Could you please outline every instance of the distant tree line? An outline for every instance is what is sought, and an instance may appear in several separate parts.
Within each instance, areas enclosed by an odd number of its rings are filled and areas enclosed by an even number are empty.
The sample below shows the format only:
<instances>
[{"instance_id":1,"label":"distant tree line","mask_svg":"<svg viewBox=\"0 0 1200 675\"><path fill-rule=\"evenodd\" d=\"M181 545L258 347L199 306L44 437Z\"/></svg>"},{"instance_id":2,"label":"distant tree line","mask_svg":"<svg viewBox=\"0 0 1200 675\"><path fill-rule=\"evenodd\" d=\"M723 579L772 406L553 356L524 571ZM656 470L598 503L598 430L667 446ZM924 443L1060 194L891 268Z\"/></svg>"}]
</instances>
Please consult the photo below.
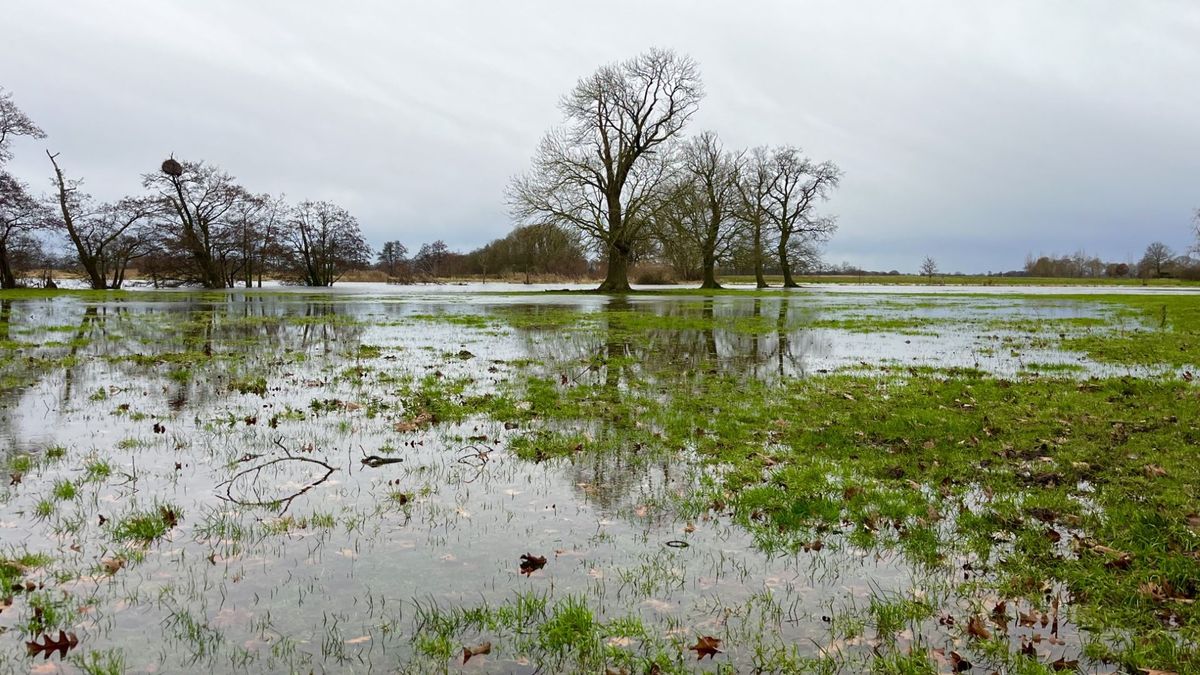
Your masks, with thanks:
<instances>
[{"instance_id":1,"label":"distant tree line","mask_svg":"<svg viewBox=\"0 0 1200 675\"><path fill-rule=\"evenodd\" d=\"M1200 280L1200 257L1195 257L1191 254L1200 255L1200 211L1196 215L1197 227L1197 242L1189 251L1178 254L1164 242L1154 242L1147 246L1141 258L1135 262L1108 262L1080 251L1071 255L1027 256L1023 271L1025 276L1056 278L1176 278L1190 280Z\"/></svg>"},{"instance_id":2,"label":"distant tree line","mask_svg":"<svg viewBox=\"0 0 1200 675\"><path fill-rule=\"evenodd\" d=\"M451 278L478 277L482 279L509 280L516 276L526 282L548 277L558 279L566 278L577 279L591 276L596 271L576 233L548 223L518 227L504 237L465 253L452 251L442 239L424 244L410 258L408 246L399 241L386 241L377 253L374 268L383 273L389 282L406 283Z\"/></svg>"}]
</instances>

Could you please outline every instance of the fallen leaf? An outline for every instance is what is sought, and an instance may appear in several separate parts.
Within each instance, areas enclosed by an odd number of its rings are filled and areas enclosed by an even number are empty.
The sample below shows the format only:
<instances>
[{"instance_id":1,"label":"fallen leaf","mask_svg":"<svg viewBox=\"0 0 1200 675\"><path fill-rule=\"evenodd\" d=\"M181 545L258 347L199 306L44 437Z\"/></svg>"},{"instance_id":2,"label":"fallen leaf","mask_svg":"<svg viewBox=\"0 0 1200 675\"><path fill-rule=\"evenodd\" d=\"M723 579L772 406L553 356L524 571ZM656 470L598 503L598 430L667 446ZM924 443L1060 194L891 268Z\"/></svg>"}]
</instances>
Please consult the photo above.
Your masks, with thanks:
<instances>
[{"instance_id":1,"label":"fallen leaf","mask_svg":"<svg viewBox=\"0 0 1200 675\"><path fill-rule=\"evenodd\" d=\"M127 561L122 557L118 556L111 558L107 558L101 561L101 563L107 574L113 575L124 567Z\"/></svg>"},{"instance_id":2,"label":"fallen leaf","mask_svg":"<svg viewBox=\"0 0 1200 675\"><path fill-rule=\"evenodd\" d=\"M543 568L547 561L545 556L538 556L531 554L524 554L521 556L520 569L520 573L529 576L535 571Z\"/></svg>"},{"instance_id":3,"label":"fallen leaf","mask_svg":"<svg viewBox=\"0 0 1200 675\"><path fill-rule=\"evenodd\" d=\"M47 661L54 652L59 652L60 658L65 658L67 652L78 645L78 638L74 632L68 633L60 629L57 639L48 634L42 634L42 643L38 643L37 638L26 642L28 656L35 656L40 652Z\"/></svg>"},{"instance_id":4,"label":"fallen leaf","mask_svg":"<svg viewBox=\"0 0 1200 675\"><path fill-rule=\"evenodd\" d=\"M712 658L716 654L721 653L720 646L721 640L711 636L700 636L695 645L688 647L688 649L696 652L698 660L702 660L705 656Z\"/></svg>"},{"instance_id":5,"label":"fallen leaf","mask_svg":"<svg viewBox=\"0 0 1200 675\"><path fill-rule=\"evenodd\" d=\"M473 647L464 646L463 651L463 663L466 663L474 656L490 654L492 645L490 641L486 641Z\"/></svg>"},{"instance_id":6,"label":"fallen leaf","mask_svg":"<svg viewBox=\"0 0 1200 675\"><path fill-rule=\"evenodd\" d=\"M1060 657L1059 659L1050 663L1051 668L1056 671L1074 671L1078 669L1078 660L1068 660L1064 657Z\"/></svg>"},{"instance_id":7,"label":"fallen leaf","mask_svg":"<svg viewBox=\"0 0 1200 675\"><path fill-rule=\"evenodd\" d=\"M940 663L944 663L948 664L953 672L965 672L971 670L973 666L970 661L962 657L957 651L951 651L948 657L944 654L944 650L940 649L933 650L935 659Z\"/></svg>"},{"instance_id":8,"label":"fallen leaf","mask_svg":"<svg viewBox=\"0 0 1200 675\"><path fill-rule=\"evenodd\" d=\"M967 631L971 637L986 640L991 637L991 633L985 625L983 620L977 616L973 616L968 620Z\"/></svg>"},{"instance_id":9,"label":"fallen leaf","mask_svg":"<svg viewBox=\"0 0 1200 675\"><path fill-rule=\"evenodd\" d=\"M1145 474L1149 477L1155 478L1158 477L1164 477L1168 475L1165 469L1159 465L1153 464L1148 464L1143 469Z\"/></svg>"}]
</instances>

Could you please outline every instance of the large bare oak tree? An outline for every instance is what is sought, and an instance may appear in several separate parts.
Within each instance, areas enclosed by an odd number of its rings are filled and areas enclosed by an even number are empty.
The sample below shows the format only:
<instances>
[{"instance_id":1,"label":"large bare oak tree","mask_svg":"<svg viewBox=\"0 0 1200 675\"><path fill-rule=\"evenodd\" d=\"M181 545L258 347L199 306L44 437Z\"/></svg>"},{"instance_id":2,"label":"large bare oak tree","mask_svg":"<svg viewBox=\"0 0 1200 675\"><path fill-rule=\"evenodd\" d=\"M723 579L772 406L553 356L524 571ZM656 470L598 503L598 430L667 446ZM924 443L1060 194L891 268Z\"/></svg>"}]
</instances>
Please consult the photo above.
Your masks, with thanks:
<instances>
[{"instance_id":1,"label":"large bare oak tree","mask_svg":"<svg viewBox=\"0 0 1200 675\"><path fill-rule=\"evenodd\" d=\"M232 279L227 275L224 263L226 248L236 245L237 230L230 221L238 204L249 196L246 190L235 182L233 177L214 166L194 161L179 162L169 159L163 162L162 171L144 174L142 185L157 192L157 197L179 226L177 240L192 260L198 280L207 288L224 288L231 285Z\"/></svg>"},{"instance_id":2,"label":"large bare oak tree","mask_svg":"<svg viewBox=\"0 0 1200 675\"><path fill-rule=\"evenodd\" d=\"M607 273L599 291L629 291L628 268L637 243L642 239L652 210L665 204L662 193L669 183L672 165L664 156L666 147L682 130L697 109L704 92L694 60L669 50L654 49L626 61L607 65L581 80L559 103L567 121L563 127L551 131L540 143L529 172L513 181L508 194L515 218L525 223L547 222L575 228L588 236L607 262Z\"/></svg>"}]
</instances>

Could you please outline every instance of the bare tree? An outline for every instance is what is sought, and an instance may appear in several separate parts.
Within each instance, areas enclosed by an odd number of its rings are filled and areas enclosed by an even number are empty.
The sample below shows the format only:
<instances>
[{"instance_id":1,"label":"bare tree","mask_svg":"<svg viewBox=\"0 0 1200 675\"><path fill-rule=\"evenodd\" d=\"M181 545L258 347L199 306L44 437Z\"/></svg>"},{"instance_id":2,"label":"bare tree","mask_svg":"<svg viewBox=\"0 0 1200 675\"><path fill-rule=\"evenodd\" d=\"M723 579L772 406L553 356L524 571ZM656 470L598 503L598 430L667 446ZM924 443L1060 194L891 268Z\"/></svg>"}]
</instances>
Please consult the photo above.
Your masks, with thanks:
<instances>
[{"instance_id":1,"label":"bare tree","mask_svg":"<svg viewBox=\"0 0 1200 675\"><path fill-rule=\"evenodd\" d=\"M61 216L48 224L65 232L75 251L77 259L92 289L121 288L126 270L131 261L150 252L152 238L145 228L153 218L161 213L160 205L149 199L126 198L114 203L98 203L80 189L81 181L67 179L56 160L59 155L46 152L54 170L54 183L57 190L56 206Z\"/></svg>"},{"instance_id":2,"label":"bare tree","mask_svg":"<svg viewBox=\"0 0 1200 675\"><path fill-rule=\"evenodd\" d=\"M767 148L760 146L752 149L745 158L737 183L739 202L737 216L742 223L748 242L753 265L757 288L768 288L764 272L765 227L769 217L769 193L774 176L770 154Z\"/></svg>"},{"instance_id":3,"label":"bare tree","mask_svg":"<svg viewBox=\"0 0 1200 675\"><path fill-rule=\"evenodd\" d=\"M414 259L414 264L420 272L436 279L442 271L442 266L448 257L450 252L444 241L439 239L431 243L423 244Z\"/></svg>"},{"instance_id":4,"label":"bare tree","mask_svg":"<svg viewBox=\"0 0 1200 675\"><path fill-rule=\"evenodd\" d=\"M530 172L514 180L508 192L515 218L525 223L546 222L576 228L592 239L596 249L606 257L608 271L599 291L629 291L628 267L654 208L663 205L662 193L672 168L664 152L698 108L703 92L696 64L692 59L668 50L653 49L628 61L607 65L580 81L559 103L566 117L565 127L551 131L539 145Z\"/></svg>"},{"instance_id":5,"label":"bare tree","mask_svg":"<svg viewBox=\"0 0 1200 675\"><path fill-rule=\"evenodd\" d=\"M268 243L274 240L279 220L287 217L287 207L281 198L277 199L268 194L247 194L235 202L228 215L230 245L220 250L227 285L233 288L239 281L247 288L252 288L257 273L260 282L266 262L266 250Z\"/></svg>"},{"instance_id":6,"label":"bare tree","mask_svg":"<svg viewBox=\"0 0 1200 675\"><path fill-rule=\"evenodd\" d=\"M44 138L45 134L23 111L18 108L12 98L12 94L0 87L0 166L12 158L10 144L13 138L20 136L24 136L37 139Z\"/></svg>"},{"instance_id":7,"label":"bare tree","mask_svg":"<svg viewBox=\"0 0 1200 675\"><path fill-rule=\"evenodd\" d=\"M143 185L157 192L157 197L166 209L172 214L179 228L176 239L192 260L199 281L207 288L224 288L231 284L232 278L225 272L229 248L237 243L237 230L229 223L239 203L249 197L247 191L235 182L233 177L214 166L199 162L179 162L171 158L163 162L161 171L143 175Z\"/></svg>"},{"instance_id":8,"label":"bare tree","mask_svg":"<svg viewBox=\"0 0 1200 675\"><path fill-rule=\"evenodd\" d=\"M931 257L927 255L922 262L920 269L921 275L927 277L930 284L932 284L934 275L936 275L938 270L938 266L935 260Z\"/></svg>"},{"instance_id":9,"label":"bare tree","mask_svg":"<svg viewBox=\"0 0 1200 675\"><path fill-rule=\"evenodd\" d=\"M1193 217L1193 226L1195 237L1195 241L1192 248L1193 253L1200 255L1200 208L1197 208Z\"/></svg>"},{"instance_id":10,"label":"bare tree","mask_svg":"<svg viewBox=\"0 0 1200 675\"><path fill-rule=\"evenodd\" d=\"M1161 277L1170 265L1175 255L1171 248L1162 242L1153 242L1147 247L1139 264L1139 274L1144 277Z\"/></svg>"},{"instance_id":11,"label":"bare tree","mask_svg":"<svg viewBox=\"0 0 1200 675\"><path fill-rule=\"evenodd\" d=\"M44 227L47 213L42 203L31 195L25 185L4 171L0 169L0 288L7 289L17 288L17 273L22 261L27 261L36 250L40 250L40 244L32 232Z\"/></svg>"},{"instance_id":12,"label":"bare tree","mask_svg":"<svg viewBox=\"0 0 1200 675\"><path fill-rule=\"evenodd\" d=\"M774 175L768 193L769 207L767 214L777 236L777 250L786 288L797 287L792 275L792 266L789 260L792 237L799 237L818 243L827 240L836 229L836 220L830 216L819 216L814 212L818 203L827 199L830 193L840 182L841 172L836 165L828 161L816 164L803 155L797 148L786 146L774 151L772 165Z\"/></svg>"},{"instance_id":13,"label":"bare tree","mask_svg":"<svg viewBox=\"0 0 1200 675\"><path fill-rule=\"evenodd\" d=\"M709 289L720 288L715 276L716 263L728 253L736 238L739 222L735 216L738 205L738 173L742 157L724 150L716 134L705 131L684 145L680 154L680 170L678 178L678 187L670 198L670 204L654 219L656 234L669 246L673 240L686 242L687 247L698 252L702 281L701 288Z\"/></svg>"},{"instance_id":14,"label":"bare tree","mask_svg":"<svg viewBox=\"0 0 1200 675\"><path fill-rule=\"evenodd\" d=\"M377 264L380 269L385 272L390 279L397 276L397 273L402 265L406 262L406 257L408 250L406 246L399 241L393 240L384 243L379 252L377 258Z\"/></svg>"},{"instance_id":15,"label":"bare tree","mask_svg":"<svg viewBox=\"0 0 1200 675\"><path fill-rule=\"evenodd\" d=\"M540 223L518 227L502 241L506 242L509 253L509 263L524 274L525 283L531 283L531 273L560 272L577 264L582 258L582 248L575 233L550 223Z\"/></svg>"},{"instance_id":16,"label":"bare tree","mask_svg":"<svg viewBox=\"0 0 1200 675\"><path fill-rule=\"evenodd\" d=\"M293 273L307 286L332 286L347 270L368 265L370 250L363 239L357 220L345 209L335 204L323 201L316 202L306 201L298 205L294 210L287 229L283 233L283 239L287 245Z\"/></svg>"}]
</instances>

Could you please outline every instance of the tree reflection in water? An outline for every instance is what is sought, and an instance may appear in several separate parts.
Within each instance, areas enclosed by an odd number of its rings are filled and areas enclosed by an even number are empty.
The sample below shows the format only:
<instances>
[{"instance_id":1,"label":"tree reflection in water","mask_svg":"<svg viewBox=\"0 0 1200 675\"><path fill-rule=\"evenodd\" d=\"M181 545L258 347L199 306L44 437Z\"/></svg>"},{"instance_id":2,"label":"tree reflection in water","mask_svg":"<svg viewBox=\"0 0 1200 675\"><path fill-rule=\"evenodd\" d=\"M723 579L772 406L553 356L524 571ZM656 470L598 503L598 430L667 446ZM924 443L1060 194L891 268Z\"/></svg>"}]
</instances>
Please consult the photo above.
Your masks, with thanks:
<instances>
[{"instance_id":1,"label":"tree reflection in water","mask_svg":"<svg viewBox=\"0 0 1200 675\"><path fill-rule=\"evenodd\" d=\"M808 358L828 356L830 342L804 327L812 312L793 307L795 300L787 297L746 299L724 298L642 300L614 295L600 312L580 315L580 325L587 317L589 329L567 330L542 326L516 329L532 359L545 363L546 374L572 373L567 386L596 386L608 401L632 392L660 392L666 397L714 374L775 382L808 374ZM566 470L585 498L607 512L632 508L677 487L676 482L690 479L678 452L647 452L637 444L653 432L643 428L631 434L644 420L590 419L578 421L578 428L616 451L581 453L572 457ZM528 306L515 311L540 312L541 306Z\"/></svg>"}]
</instances>

